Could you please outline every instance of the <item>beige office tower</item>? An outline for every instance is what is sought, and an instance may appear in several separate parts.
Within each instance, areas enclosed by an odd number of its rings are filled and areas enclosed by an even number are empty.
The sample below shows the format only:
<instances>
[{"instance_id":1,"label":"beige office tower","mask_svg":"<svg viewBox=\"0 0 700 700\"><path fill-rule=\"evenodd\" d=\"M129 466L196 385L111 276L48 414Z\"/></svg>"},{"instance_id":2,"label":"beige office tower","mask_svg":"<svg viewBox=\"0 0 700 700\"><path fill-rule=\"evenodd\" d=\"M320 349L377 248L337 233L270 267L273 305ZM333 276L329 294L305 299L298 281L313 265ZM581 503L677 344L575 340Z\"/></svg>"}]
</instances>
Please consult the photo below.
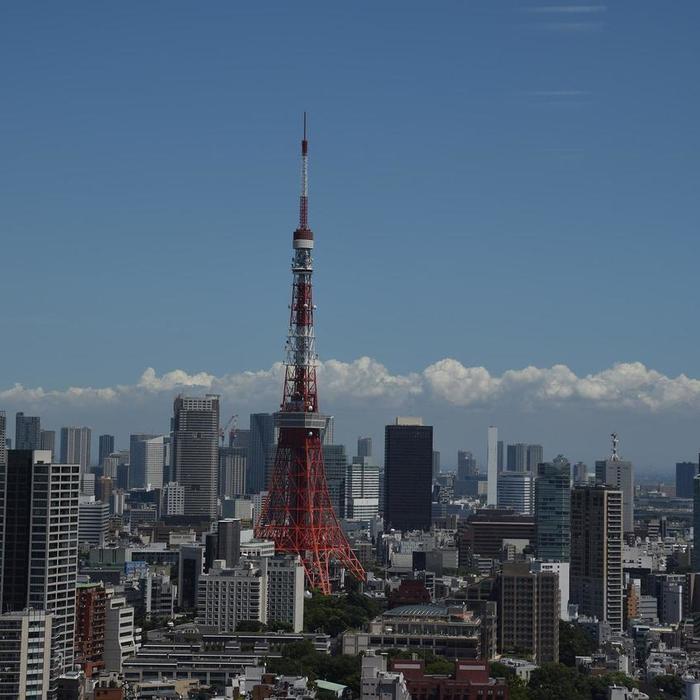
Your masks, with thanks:
<instances>
[{"instance_id":1,"label":"beige office tower","mask_svg":"<svg viewBox=\"0 0 700 700\"><path fill-rule=\"evenodd\" d=\"M601 485L591 487L577 486L572 490L571 503L571 543L570 602L578 605L578 614L596 617L609 623L613 632L621 632L623 624L623 583L622 574L623 492Z\"/></svg>"}]
</instances>

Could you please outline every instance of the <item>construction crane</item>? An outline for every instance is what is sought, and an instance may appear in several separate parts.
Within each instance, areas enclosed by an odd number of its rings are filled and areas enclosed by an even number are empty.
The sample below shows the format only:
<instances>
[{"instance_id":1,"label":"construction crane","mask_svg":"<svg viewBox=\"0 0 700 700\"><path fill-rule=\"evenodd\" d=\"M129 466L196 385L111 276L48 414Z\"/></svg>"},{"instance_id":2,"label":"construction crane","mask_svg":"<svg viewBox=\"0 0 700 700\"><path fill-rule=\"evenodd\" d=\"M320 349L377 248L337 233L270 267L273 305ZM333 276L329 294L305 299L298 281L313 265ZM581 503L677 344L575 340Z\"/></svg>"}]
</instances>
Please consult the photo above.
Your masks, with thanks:
<instances>
[{"instance_id":1,"label":"construction crane","mask_svg":"<svg viewBox=\"0 0 700 700\"><path fill-rule=\"evenodd\" d=\"M233 414L222 429L221 429L219 434L221 447L225 446L224 445L224 441L227 431L229 436L229 446L232 446L235 439L237 424L238 414Z\"/></svg>"}]
</instances>

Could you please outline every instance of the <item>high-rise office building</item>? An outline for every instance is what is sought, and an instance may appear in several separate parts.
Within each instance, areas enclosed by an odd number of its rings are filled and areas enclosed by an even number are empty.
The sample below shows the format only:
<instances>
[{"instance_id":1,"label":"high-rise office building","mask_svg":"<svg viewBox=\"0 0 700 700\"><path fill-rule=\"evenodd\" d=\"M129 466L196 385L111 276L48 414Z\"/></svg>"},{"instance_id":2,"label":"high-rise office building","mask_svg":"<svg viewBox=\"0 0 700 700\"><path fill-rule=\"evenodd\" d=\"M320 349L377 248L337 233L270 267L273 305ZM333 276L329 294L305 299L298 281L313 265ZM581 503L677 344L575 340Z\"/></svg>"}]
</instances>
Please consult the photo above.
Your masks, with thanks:
<instances>
[{"instance_id":1,"label":"high-rise office building","mask_svg":"<svg viewBox=\"0 0 700 700\"><path fill-rule=\"evenodd\" d=\"M51 652L52 614L34 609L0 614L0 638L3 642L0 646L0 698L30 700L46 700L49 693Z\"/></svg>"},{"instance_id":2,"label":"high-rise office building","mask_svg":"<svg viewBox=\"0 0 700 700\"><path fill-rule=\"evenodd\" d=\"M348 464L346 450L344 445L323 444L322 448L326 477L331 503L338 518L344 518L345 514L344 510L345 506L345 481Z\"/></svg>"},{"instance_id":3,"label":"high-rise office building","mask_svg":"<svg viewBox=\"0 0 700 700\"><path fill-rule=\"evenodd\" d=\"M87 427L62 427L61 432L60 459L60 464L80 464L82 474L87 472L90 465L91 445L91 429Z\"/></svg>"},{"instance_id":4,"label":"high-rise office building","mask_svg":"<svg viewBox=\"0 0 700 700\"><path fill-rule=\"evenodd\" d=\"M488 508L477 511L458 523L458 541L460 566L467 566L470 557L477 556L494 559L499 556L503 548L503 540L527 540L533 544L535 540L535 525L533 517L520 515L509 509Z\"/></svg>"},{"instance_id":5,"label":"high-rise office building","mask_svg":"<svg viewBox=\"0 0 700 700\"><path fill-rule=\"evenodd\" d=\"M622 632L623 614L622 540L623 530L623 495L621 491L602 485L592 486L574 486L571 495L571 555L570 578L570 601L578 605L579 613L608 622L615 633Z\"/></svg>"},{"instance_id":6,"label":"high-rise office building","mask_svg":"<svg viewBox=\"0 0 700 700\"><path fill-rule=\"evenodd\" d=\"M568 562L570 557L571 496L570 477L570 463L560 455L550 463L538 463L535 487L536 551L538 559Z\"/></svg>"},{"instance_id":7,"label":"high-rise office building","mask_svg":"<svg viewBox=\"0 0 700 700\"><path fill-rule=\"evenodd\" d=\"M433 449L432 458L432 479L435 480L437 479L439 475L441 470L440 465L440 452Z\"/></svg>"},{"instance_id":8,"label":"high-rise office building","mask_svg":"<svg viewBox=\"0 0 700 700\"><path fill-rule=\"evenodd\" d=\"M108 531L110 510L109 503L98 500L93 496L81 496L79 504L79 544L85 543L93 547L100 547L104 546Z\"/></svg>"},{"instance_id":9,"label":"high-rise office building","mask_svg":"<svg viewBox=\"0 0 700 700\"><path fill-rule=\"evenodd\" d=\"M503 654L529 655L536 664L551 663L559 663L559 624L560 602L559 579L556 573L548 572L533 573L528 562L515 563L504 563L499 578L499 607L498 614L500 649Z\"/></svg>"},{"instance_id":10,"label":"high-rise office building","mask_svg":"<svg viewBox=\"0 0 700 700\"><path fill-rule=\"evenodd\" d=\"M478 475L478 470L477 463L471 452L462 450L459 450L457 454L457 473L458 479L462 480L468 477Z\"/></svg>"},{"instance_id":11,"label":"high-rise office building","mask_svg":"<svg viewBox=\"0 0 700 700\"><path fill-rule=\"evenodd\" d=\"M527 446L527 469L530 473L535 474L537 473L537 467L539 464L544 462L543 449L542 445L534 444Z\"/></svg>"},{"instance_id":12,"label":"high-rise office building","mask_svg":"<svg viewBox=\"0 0 700 700\"><path fill-rule=\"evenodd\" d=\"M693 478L693 530L694 532L700 533L700 475ZM698 543L694 543L692 554L692 564L693 572L700 572L700 534L698 534Z\"/></svg>"},{"instance_id":13,"label":"high-rise office building","mask_svg":"<svg viewBox=\"0 0 700 700\"><path fill-rule=\"evenodd\" d=\"M421 419L397 418L394 425L387 425L385 429L384 496L384 518L387 529L406 530L429 530L431 522L433 431L432 426L423 426Z\"/></svg>"},{"instance_id":14,"label":"high-rise office building","mask_svg":"<svg viewBox=\"0 0 700 700\"><path fill-rule=\"evenodd\" d=\"M372 463L371 457L356 458L347 470L346 483L346 508L345 517L349 519L371 519L378 515L379 511L380 472L378 465Z\"/></svg>"},{"instance_id":15,"label":"high-rise office building","mask_svg":"<svg viewBox=\"0 0 700 700\"><path fill-rule=\"evenodd\" d=\"M45 451L50 451L54 456L56 453L56 430L43 430L43 428L40 432L40 445L39 449Z\"/></svg>"},{"instance_id":16,"label":"high-rise office building","mask_svg":"<svg viewBox=\"0 0 700 700\"><path fill-rule=\"evenodd\" d=\"M487 436L487 505L496 507L497 503L497 489L498 473L502 470L503 458L502 442L498 442L498 429L494 426L489 426Z\"/></svg>"},{"instance_id":17,"label":"high-rise office building","mask_svg":"<svg viewBox=\"0 0 700 700\"><path fill-rule=\"evenodd\" d=\"M0 410L0 464L5 464L7 457L6 419L6 415L4 410Z\"/></svg>"},{"instance_id":18,"label":"high-rise office building","mask_svg":"<svg viewBox=\"0 0 700 700\"><path fill-rule=\"evenodd\" d=\"M372 437L359 437L357 441L357 456L360 460L364 458L368 458L372 457Z\"/></svg>"},{"instance_id":19,"label":"high-rise office building","mask_svg":"<svg viewBox=\"0 0 700 700\"><path fill-rule=\"evenodd\" d=\"M217 515L219 426L219 397L215 395L208 395L203 398L199 398L179 396L175 399L172 438L172 480L185 487L185 516L214 519Z\"/></svg>"},{"instance_id":20,"label":"high-rise office building","mask_svg":"<svg viewBox=\"0 0 700 700\"><path fill-rule=\"evenodd\" d=\"M512 445L507 445L507 457L506 468L508 471L523 472L527 471L528 459L528 445L523 443L519 443Z\"/></svg>"},{"instance_id":21,"label":"high-rise office building","mask_svg":"<svg viewBox=\"0 0 700 700\"><path fill-rule=\"evenodd\" d=\"M273 630L275 623L282 623L290 626L293 632L301 632L303 628L304 598L304 572L302 563L298 556L278 554L267 558L267 577L268 581L267 598L267 625Z\"/></svg>"},{"instance_id":22,"label":"high-rise office building","mask_svg":"<svg viewBox=\"0 0 700 700\"><path fill-rule=\"evenodd\" d=\"M184 515L185 495L185 491L184 487L173 481L171 481L164 485L162 492L161 515L170 516Z\"/></svg>"},{"instance_id":23,"label":"high-rise office building","mask_svg":"<svg viewBox=\"0 0 700 700\"><path fill-rule=\"evenodd\" d=\"M238 562L240 558L241 548L241 523L240 519L232 518L229 518L218 521L217 536L217 548L216 559L225 561L225 566L229 568L234 567Z\"/></svg>"},{"instance_id":24,"label":"high-rise office building","mask_svg":"<svg viewBox=\"0 0 700 700\"><path fill-rule=\"evenodd\" d=\"M246 482L249 493L258 493L266 488L266 477L267 465L271 455L273 460L277 440L273 414L266 413L250 414L250 442L248 458Z\"/></svg>"},{"instance_id":25,"label":"high-rise office building","mask_svg":"<svg viewBox=\"0 0 700 700\"><path fill-rule=\"evenodd\" d=\"M219 495L223 498L232 498L243 495L247 493L246 486L247 459L248 449L243 447L229 446L229 447L219 447Z\"/></svg>"},{"instance_id":26,"label":"high-rise office building","mask_svg":"<svg viewBox=\"0 0 700 700\"><path fill-rule=\"evenodd\" d=\"M584 485L588 483L588 468L586 464L582 462L579 462L573 465L573 483L576 484Z\"/></svg>"},{"instance_id":27,"label":"high-rise office building","mask_svg":"<svg viewBox=\"0 0 700 700\"><path fill-rule=\"evenodd\" d=\"M78 517L80 482L80 465L60 465L51 463L51 454L47 451L13 450L8 453L7 465L0 465L0 610L17 612L31 607L52 613L52 669L60 673L72 667L74 651L75 592L78 564Z\"/></svg>"},{"instance_id":28,"label":"high-rise office building","mask_svg":"<svg viewBox=\"0 0 700 700\"><path fill-rule=\"evenodd\" d=\"M498 508L512 509L517 513L524 515L532 515L534 511L534 476L526 471L503 471L498 476L498 487L497 500Z\"/></svg>"},{"instance_id":29,"label":"high-rise office building","mask_svg":"<svg viewBox=\"0 0 700 700\"><path fill-rule=\"evenodd\" d=\"M98 459L99 457L98 465L102 466L106 457L115 452L115 439L114 435L104 434L99 436Z\"/></svg>"},{"instance_id":30,"label":"high-rise office building","mask_svg":"<svg viewBox=\"0 0 700 700\"><path fill-rule=\"evenodd\" d=\"M690 462L681 462L676 464L676 497L683 498L694 498L693 482L694 478L700 473L700 468L698 463Z\"/></svg>"},{"instance_id":31,"label":"high-rise office building","mask_svg":"<svg viewBox=\"0 0 700 700\"><path fill-rule=\"evenodd\" d=\"M164 437L160 435L144 434L131 434L130 439L130 488L160 489L163 485L163 476L165 457Z\"/></svg>"},{"instance_id":32,"label":"high-rise office building","mask_svg":"<svg viewBox=\"0 0 700 700\"><path fill-rule=\"evenodd\" d=\"M607 485L622 492L623 502L623 530L626 535L634 533L634 480L632 462L621 460L614 454L613 457L606 460L596 461L596 483Z\"/></svg>"},{"instance_id":33,"label":"high-rise office building","mask_svg":"<svg viewBox=\"0 0 700 700\"><path fill-rule=\"evenodd\" d=\"M16 412L16 418L15 441L15 449L30 450L40 450L41 438L40 417L36 416L27 416L22 412Z\"/></svg>"}]
</instances>

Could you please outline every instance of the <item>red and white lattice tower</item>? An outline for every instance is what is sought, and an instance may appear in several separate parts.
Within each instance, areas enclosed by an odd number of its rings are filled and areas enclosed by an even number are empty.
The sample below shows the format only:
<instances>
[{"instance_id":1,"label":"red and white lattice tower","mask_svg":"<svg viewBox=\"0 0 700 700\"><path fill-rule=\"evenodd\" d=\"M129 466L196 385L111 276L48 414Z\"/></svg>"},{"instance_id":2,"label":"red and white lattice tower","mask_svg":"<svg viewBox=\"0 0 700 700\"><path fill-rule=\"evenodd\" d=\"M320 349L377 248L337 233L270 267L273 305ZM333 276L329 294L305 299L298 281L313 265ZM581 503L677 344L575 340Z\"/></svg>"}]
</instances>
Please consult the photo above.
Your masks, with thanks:
<instances>
[{"instance_id":1,"label":"red and white lattice tower","mask_svg":"<svg viewBox=\"0 0 700 700\"><path fill-rule=\"evenodd\" d=\"M322 436L327 421L318 411L315 344L313 319L312 280L314 236L308 225L308 145L306 133L306 115L304 115L304 134L302 142L302 169L299 224L293 235L293 284L282 408L275 416L279 437L268 497L255 528L256 537L273 540L277 552L298 554L303 561L308 585L326 594L330 594L330 562L336 561L358 580L365 580L365 571L355 555L339 525L330 500L323 459Z\"/></svg>"}]
</instances>

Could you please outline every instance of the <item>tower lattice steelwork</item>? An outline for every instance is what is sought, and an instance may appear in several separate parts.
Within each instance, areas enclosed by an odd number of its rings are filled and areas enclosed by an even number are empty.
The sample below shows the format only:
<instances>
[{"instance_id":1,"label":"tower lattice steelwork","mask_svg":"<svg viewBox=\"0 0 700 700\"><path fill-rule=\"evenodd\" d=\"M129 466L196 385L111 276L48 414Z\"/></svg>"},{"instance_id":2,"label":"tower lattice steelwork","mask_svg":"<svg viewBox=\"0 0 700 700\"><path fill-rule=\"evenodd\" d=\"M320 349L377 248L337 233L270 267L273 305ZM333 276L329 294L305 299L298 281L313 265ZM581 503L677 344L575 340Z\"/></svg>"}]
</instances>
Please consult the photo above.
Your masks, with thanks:
<instances>
[{"instance_id":1,"label":"tower lattice steelwork","mask_svg":"<svg viewBox=\"0 0 700 700\"><path fill-rule=\"evenodd\" d=\"M315 344L313 319L312 280L314 236L308 225L308 144L304 114L304 134L302 142L302 168L299 225L293 235L294 256L292 262L293 281L289 331L287 342L286 371L281 409L275 416L279 436L269 495L255 529L256 537L273 540L277 551L297 554L302 558L309 586L330 594L330 562L335 560L357 579L365 580L365 573L340 527L331 503L326 479L322 446L322 433L326 420L318 411Z\"/></svg>"}]
</instances>

